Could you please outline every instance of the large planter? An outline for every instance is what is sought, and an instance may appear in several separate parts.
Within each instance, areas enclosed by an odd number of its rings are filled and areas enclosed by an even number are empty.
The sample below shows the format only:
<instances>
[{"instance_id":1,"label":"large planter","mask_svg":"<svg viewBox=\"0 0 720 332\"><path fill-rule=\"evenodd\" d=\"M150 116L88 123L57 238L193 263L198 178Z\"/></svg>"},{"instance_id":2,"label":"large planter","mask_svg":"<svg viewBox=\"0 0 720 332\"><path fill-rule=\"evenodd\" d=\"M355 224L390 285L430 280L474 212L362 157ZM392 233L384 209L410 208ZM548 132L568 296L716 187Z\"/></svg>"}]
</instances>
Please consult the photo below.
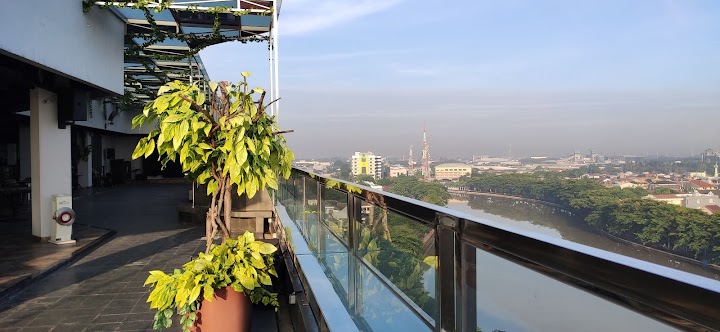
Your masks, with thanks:
<instances>
[{"instance_id":1,"label":"large planter","mask_svg":"<svg viewBox=\"0 0 720 332\"><path fill-rule=\"evenodd\" d=\"M250 332L251 324L252 305L248 297L243 293L239 293L228 286L224 288L215 290L213 301L202 300L200 309L197 313L194 330L196 332L218 332L235 331Z\"/></svg>"}]
</instances>

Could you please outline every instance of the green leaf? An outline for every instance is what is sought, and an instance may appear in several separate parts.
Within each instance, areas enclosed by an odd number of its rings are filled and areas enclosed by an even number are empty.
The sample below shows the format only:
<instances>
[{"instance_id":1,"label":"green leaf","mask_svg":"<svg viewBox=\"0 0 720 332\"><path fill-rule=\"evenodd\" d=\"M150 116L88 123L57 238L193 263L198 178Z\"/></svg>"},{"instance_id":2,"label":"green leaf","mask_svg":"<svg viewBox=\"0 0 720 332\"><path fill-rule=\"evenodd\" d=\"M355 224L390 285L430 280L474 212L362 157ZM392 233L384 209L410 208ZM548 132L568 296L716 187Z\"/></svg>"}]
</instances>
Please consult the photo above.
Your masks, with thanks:
<instances>
[{"instance_id":1,"label":"green leaf","mask_svg":"<svg viewBox=\"0 0 720 332\"><path fill-rule=\"evenodd\" d=\"M254 176L250 175L247 179L246 184L246 188L245 188L248 198L250 198L254 197L259 188L258 187L258 182L256 178Z\"/></svg>"},{"instance_id":2,"label":"green leaf","mask_svg":"<svg viewBox=\"0 0 720 332\"><path fill-rule=\"evenodd\" d=\"M259 250L261 254L266 255L272 254L273 253L277 251L277 249L274 245L267 243L262 242L264 243L261 243L260 248Z\"/></svg>"},{"instance_id":3,"label":"green leaf","mask_svg":"<svg viewBox=\"0 0 720 332\"><path fill-rule=\"evenodd\" d=\"M145 152L146 138L142 138L138 143L135 148L132 155L132 159L136 159L143 155L144 155Z\"/></svg>"},{"instance_id":4,"label":"green leaf","mask_svg":"<svg viewBox=\"0 0 720 332\"><path fill-rule=\"evenodd\" d=\"M162 120L162 123L173 123L181 121L184 119L184 116L180 114L174 114L168 116Z\"/></svg>"},{"instance_id":5,"label":"green leaf","mask_svg":"<svg viewBox=\"0 0 720 332\"><path fill-rule=\"evenodd\" d=\"M146 145L144 152L144 157L147 158L153 153L155 148L155 144L154 140L150 139Z\"/></svg>"},{"instance_id":6,"label":"green leaf","mask_svg":"<svg viewBox=\"0 0 720 332\"><path fill-rule=\"evenodd\" d=\"M241 75L246 78L250 76L251 76L251 72L241 72Z\"/></svg>"},{"instance_id":7,"label":"green leaf","mask_svg":"<svg viewBox=\"0 0 720 332\"><path fill-rule=\"evenodd\" d=\"M166 84L162 86L158 89L157 95L159 96L162 95L166 92L171 90L172 88L168 84Z\"/></svg>"},{"instance_id":8,"label":"green leaf","mask_svg":"<svg viewBox=\"0 0 720 332\"><path fill-rule=\"evenodd\" d=\"M155 101L155 106L154 104L157 113L162 113L167 109L169 105L169 101L166 97L162 96L163 97L158 97Z\"/></svg>"},{"instance_id":9,"label":"green leaf","mask_svg":"<svg viewBox=\"0 0 720 332\"><path fill-rule=\"evenodd\" d=\"M238 278L243 287L249 290L253 290L256 286L256 282L254 278L245 274L241 274Z\"/></svg>"},{"instance_id":10,"label":"green leaf","mask_svg":"<svg viewBox=\"0 0 720 332\"><path fill-rule=\"evenodd\" d=\"M157 282L160 278L164 277L168 277L167 276L163 271L158 270L154 270L149 272L151 276L148 277L143 285L143 286Z\"/></svg>"},{"instance_id":11,"label":"green leaf","mask_svg":"<svg viewBox=\"0 0 720 332\"><path fill-rule=\"evenodd\" d=\"M198 284L193 287L193 288L188 299L188 302L194 302L199 296L202 289L201 285Z\"/></svg>"},{"instance_id":12,"label":"green leaf","mask_svg":"<svg viewBox=\"0 0 720 332\"><path fill-rule=\"evenodd\" d=\"M256 154L256 147L255 143L252 138L248 137L245 140L246 146L247 144L248 149L252 154Z\"/></svg>"},{"instance_id":13,"label":"green leaf","mask_svg":"<svg viewBox=\"0 0 720 332\"><path fill-rule=\"evenodd\" d=\"M217 83L213 81L212 81L208 83L211 92L215 92L218 86L218 83Z\"/></svg>"},{"instance_id":14,"label":"green leaf","mask_svg":"<svg viewBox=\"0 0 720 332\"><path fill-rule=\"evenodd\" d=\"M262 274L258 275L259 282L264 285L272 285L272 281L269 275L265 274Z\"/></svg>"},{"instance_id":15,"label":"green leaf","mask_svg":"<svg viewBox=\"0 0 720 332\"><path fill-rule=\"evenodd\" d=\"M208 182L207 187L207 195L210 195L217 190L218 186L219 186L216 180L212 179Z\"/></svg>"}]
</instances>

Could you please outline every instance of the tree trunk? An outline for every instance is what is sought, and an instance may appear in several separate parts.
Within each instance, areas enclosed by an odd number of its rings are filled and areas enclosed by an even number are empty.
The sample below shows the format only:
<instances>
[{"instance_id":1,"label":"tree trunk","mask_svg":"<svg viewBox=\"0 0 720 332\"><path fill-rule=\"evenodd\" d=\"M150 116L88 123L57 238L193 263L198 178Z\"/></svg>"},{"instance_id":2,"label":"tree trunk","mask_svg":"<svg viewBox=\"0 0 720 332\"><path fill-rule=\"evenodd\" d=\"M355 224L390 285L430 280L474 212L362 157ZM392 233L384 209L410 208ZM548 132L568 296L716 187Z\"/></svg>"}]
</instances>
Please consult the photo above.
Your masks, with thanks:
<instances>
[{"instance_id":1,"label":"tree trunk","mask_svg":"<svg viewBox=\"0 0 720 332\"><path fill-rule=\"evenodd\" d=\"M223 209L224 216L223 239L223 241L230 237L229 231L231 220L231 215L232 205L231 200L232 190L232 186L229 176L225 178L226 184L226 189L224 195L224 211Z\"/></svg>"}]
</instances>

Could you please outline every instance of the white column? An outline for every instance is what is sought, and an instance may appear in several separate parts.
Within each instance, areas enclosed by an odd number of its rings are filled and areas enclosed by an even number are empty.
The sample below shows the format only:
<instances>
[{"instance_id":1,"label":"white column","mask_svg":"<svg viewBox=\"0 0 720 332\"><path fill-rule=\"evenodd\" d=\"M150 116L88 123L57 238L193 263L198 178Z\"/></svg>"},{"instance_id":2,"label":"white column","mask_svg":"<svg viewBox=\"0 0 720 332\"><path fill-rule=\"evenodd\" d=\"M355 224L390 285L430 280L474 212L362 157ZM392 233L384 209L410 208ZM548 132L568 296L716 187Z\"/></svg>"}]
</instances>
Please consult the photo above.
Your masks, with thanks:
<instances>
[{"instance_id":1,"label":"white column","mask_svg":"<svg viewBox=\"0 0 720 332\"><path fill-rule=\"evenodd\" d=\"M86 168L86 179L84 187L88 188L93 186L93 171L92 173L93 168L92 163L93 153L99 153L95 151L93 147L91 147L90 152L87 157ZM90 132L85 133L85 146L92 145L92 136Z\"/></svg>"},{"instance_id":2,"label":"white column","mask_svg":"<svg viewBox=\"0 0 720 332\"><path fill-rule=\"evenodd\" d=\"M52 219L51 203L52 195L57 194L71 194L71 138L69 126L64 129L58 129L57 112L57 94L40 88L31 89L30 100L31 127L30 125L32 191L31 195L32 203L32 234L42 240L49 239Z\"/></svg>"}]
</instances>

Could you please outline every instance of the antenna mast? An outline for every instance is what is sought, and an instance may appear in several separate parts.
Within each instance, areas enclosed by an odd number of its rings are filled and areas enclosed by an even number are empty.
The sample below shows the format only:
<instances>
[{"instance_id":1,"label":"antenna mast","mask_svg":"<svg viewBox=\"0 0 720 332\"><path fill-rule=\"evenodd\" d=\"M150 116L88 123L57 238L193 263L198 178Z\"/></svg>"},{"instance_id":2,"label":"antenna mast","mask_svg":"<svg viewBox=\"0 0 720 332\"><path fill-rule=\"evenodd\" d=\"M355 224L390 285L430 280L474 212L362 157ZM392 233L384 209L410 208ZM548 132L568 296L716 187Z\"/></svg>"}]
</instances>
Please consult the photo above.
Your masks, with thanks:
<instances>
[{"instance_id":1,"label":"antenna mast","mask_svg":"<svg viewBox=\"0 0 720 332\"><path fill-rule=\"evenodd\" d=\"M415 174L414 169L415 161L414 163L413 156L413 145L410 145L409 151L409 155L408 166L409 167L408 171L408 175L412 176L413 175Z\"/></svg>"},{"instance_id":2,"label":"antenna mast","mask_svg":"<svg viewBox=\"0 0 720 332\"><path fill-rule=\"evenodd\" d=\"M427 138L426 129L424 126L423 131L423 141L422 164L422 173L423 179L428 180L430 180L431 176L430 172L429 149L429 144Z\"/></svg>"}]
</instances>

